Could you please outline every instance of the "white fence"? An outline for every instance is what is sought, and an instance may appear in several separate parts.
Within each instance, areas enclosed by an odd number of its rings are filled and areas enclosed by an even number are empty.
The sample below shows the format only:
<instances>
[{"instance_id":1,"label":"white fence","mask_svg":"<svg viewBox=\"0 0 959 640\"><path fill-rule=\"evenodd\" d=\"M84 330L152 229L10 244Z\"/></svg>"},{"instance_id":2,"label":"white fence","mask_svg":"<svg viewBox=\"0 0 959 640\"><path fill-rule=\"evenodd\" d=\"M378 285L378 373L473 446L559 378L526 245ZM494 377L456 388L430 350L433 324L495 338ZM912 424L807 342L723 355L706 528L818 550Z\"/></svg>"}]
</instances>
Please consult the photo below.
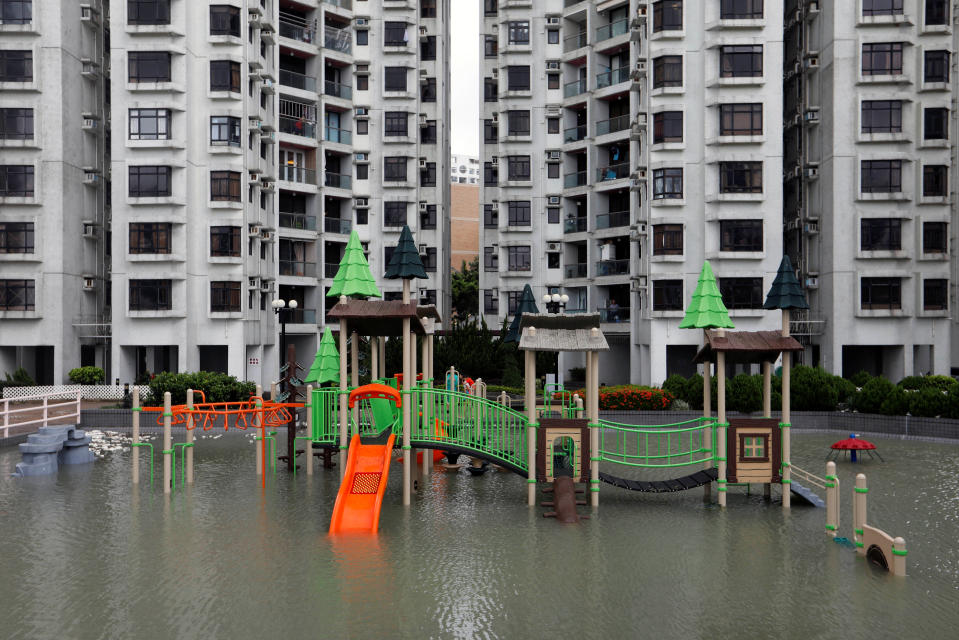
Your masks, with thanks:
<instances>
[{"instance_id":1,"label":"white fence","mask_svg":"<svg viewBox=\"0 0 959 640\"><path fill-rule=\"evenodd\" d=\"M62 385L7 387L3 388L3 399L23 399L29 396L47 396L53 399L71 398L79 394L82 399L91 400L122 400L124 395L124 387L116 385L83 385L74 384L70 385ZM139 386L141 397L149 396L149 386ZM128 389L132 392L133 386Z\"/></svg>"},{"instance_id":2,"label":"white fence","mask_svg":"<svg viewBox=\"0 0 959 640\"><path fill-rule=\"evenodd\" d=\"M37 429L44 426L48 426L52 419L59 424L66 422L72 424L79 424L81 396L79 392L75 392L70 399L59 402L51 402L51 400L61 400L65 397L62 393L46 394L40 394L0 400L0 428L2 428L4 438L9 437L9 427L33 426ZM40 413L40 417L32 419L18 420L19 414L28 414L23 417L29 418L35 413ZM30 406L21 406L27 402Z\"/></svg>"}]
</instances>

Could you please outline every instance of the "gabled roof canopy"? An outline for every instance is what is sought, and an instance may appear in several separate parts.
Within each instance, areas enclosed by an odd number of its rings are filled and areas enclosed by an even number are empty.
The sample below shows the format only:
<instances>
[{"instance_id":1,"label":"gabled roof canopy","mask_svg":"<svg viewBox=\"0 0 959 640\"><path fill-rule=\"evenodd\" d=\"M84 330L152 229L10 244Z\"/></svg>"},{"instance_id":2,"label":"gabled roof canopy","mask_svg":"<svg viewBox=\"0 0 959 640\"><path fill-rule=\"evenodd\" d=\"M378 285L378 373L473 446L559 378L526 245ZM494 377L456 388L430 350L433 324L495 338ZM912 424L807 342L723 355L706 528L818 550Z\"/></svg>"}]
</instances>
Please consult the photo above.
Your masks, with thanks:
<instances>
[{"instance_id":1,"label":"gabled roof canopy","mask_svg":"<svg viewBox=\"0 0 959 640\"><path fill-rule=\"evenodd\" d=\"M700 348L694 359L695 363L716 362L716 353L721 352L725 353L727 363L758 363L775 361L782 352L803 351L802 345L791 336L783 337L779 331L742 331L724 332L722 336L716 330L705 330L706 344Z\"/></svg>"},{"instance_id":2,"label":"gabled roof canopy","mask_svg":"<svg viewBox=\"0 0 959 640\"><path fill-rule=\"evenodd\" d=\"M521 319L521 335L518 349L526 351L556 351L579 352L605 351L609 349L605 336L600 329L600 317L599 313L589 314L543 314L523 313ZM535 335L529 330L535 327ZM592 329L596 330L595 336Z\"/></svg>"},{"instance_id":3,"label":"gabled roof canopy","mask_svg":"<svg viewBox=\"0 0 959 640\"><path fill-rule=\"evenodd\" d=\"M327 314L331 320L338 320L344 317L348 322L348 327L350 331L356 330L360 335L371 336L402 336L403 318L409 318L411 329L415 334L422 335L426 333L417 305L413 302L406 304L400 301L352 300L345 302L339 302Z\"/></svg>"}]
</instances>

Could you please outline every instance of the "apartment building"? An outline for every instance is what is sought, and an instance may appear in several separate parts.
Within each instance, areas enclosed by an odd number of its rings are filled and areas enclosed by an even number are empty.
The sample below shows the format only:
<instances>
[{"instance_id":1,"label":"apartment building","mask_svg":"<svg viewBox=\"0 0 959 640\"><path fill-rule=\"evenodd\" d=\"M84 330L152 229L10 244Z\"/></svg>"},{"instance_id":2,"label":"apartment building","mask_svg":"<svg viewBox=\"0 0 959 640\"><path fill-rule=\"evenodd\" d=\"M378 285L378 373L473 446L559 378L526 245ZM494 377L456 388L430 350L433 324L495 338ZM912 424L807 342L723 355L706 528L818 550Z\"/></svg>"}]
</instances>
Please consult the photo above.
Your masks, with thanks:
<instances>
[{"instance_id":1,"label":"apartment building","mask_svg":"<svg viewBox=\"0 0 959 640\"><path fill-rule=\"evenodd\" d=\"M479 159L474 156L452 155L451 160L451 205L450 209L451 227L451 238L450 265L453 270L460 270L464 262L469 263L478 258L479 228L479 198L480 190L479 181L481 174Z\"/></svg>"},{"instance_id":2,"label":"apartment building","mask_svg":"<svg viewBox=\"0 0 959 640\"><path fill-rule=\"evenodd\" d=\"M479 159L475 156L459 155L454 154L451 158L451 182L454 184L459 184L478 185L481 177L481 167L479 163Z\"/></svg>"},{"instance_id":3,"label":"apartment building","mask_svg":"<svg viewBox=\"0 0 959 640\"><path fill-rule=\"evenodd\" d=\"M691 373L693 355L703 336L677 327L704 260L710 259L734 322L743 330L770 326L776 320L760 307L782 255L782 83L782 6L774 2L728 0L694 4L680 0L581 2L550 0L506 3L483 0L483 147L481 307L489 325L497 325L514 312L525 283L538 295L559 292L569 296L565 312L599 312L612 350L602 356L603 382L658 383L671 373ZM574 356L560 359L560 375L580 364Z\"/></svg>"},{"instance_id":4,"label":"apartment building","mask_svg":"<svg viewBox=\"0 0 959 640\"><path fill-rule=\"evenodd\" d=\"M807 345L805 360L846 376L863 369L896 380L912 374L949 373L954 356L956 323L949 315L954 300L949 250L955 185L954 38L952 3L947 0L860 0L838 3L793 0L787 3L785 78L786 113L785 241L807 291L811 309L793 327Z\"/></svg>"}]
</instances>

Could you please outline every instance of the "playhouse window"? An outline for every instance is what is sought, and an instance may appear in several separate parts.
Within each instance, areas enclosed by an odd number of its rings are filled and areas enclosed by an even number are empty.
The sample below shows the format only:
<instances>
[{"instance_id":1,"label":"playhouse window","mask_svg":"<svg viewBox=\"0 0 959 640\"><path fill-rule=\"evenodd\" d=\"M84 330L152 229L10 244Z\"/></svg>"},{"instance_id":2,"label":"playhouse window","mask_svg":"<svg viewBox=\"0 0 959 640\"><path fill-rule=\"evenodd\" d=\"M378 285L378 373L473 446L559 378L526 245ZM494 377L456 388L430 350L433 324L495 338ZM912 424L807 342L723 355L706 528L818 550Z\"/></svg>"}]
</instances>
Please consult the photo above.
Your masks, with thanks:
<instances>
[{"instance_id":1,"label":"playhouse window","mask_svg":"<svg viewBox=\"0 0 959 640\"><path fill-rule=\"evenodd\" d=\"M741 459L745 460L754 459L768 459L766 440L766 436L743 436L741 446Z\"/></svg>"}]
</instances>

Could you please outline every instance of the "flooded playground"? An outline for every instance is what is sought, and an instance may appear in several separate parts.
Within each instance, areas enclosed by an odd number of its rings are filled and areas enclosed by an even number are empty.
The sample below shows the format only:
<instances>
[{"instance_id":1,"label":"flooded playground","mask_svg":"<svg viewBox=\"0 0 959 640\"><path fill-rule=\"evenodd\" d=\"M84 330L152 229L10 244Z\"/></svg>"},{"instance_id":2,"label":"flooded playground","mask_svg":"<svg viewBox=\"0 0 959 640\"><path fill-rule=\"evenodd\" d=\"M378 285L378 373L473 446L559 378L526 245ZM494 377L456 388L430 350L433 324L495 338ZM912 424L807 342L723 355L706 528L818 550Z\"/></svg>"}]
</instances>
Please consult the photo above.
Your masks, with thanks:
<instances>
[{"instance_id":1,"label":"flooded playground","mask_svg":"<svg viewBox=\"0 0 959 640\"><path fill-rule=\"evenodd\" d=\"M248 436L234 432L196 441L196 483L165 498L158 484L130 485L130 449L120 449L85 467L62 467L56 476L14 479L10 475L21 456L15 447L0 450L0 617L6 638L232 637L429 638L656 637L831 638L953 637L959 618L959 445L874 438L886 462L839 463L842 509L839 535L851 537L853 475L863 471L869 478L868 521L908 540L908 577L903 580L872 568L851 549L833 542L824 532L824 510L797 504L788 512L741 487L730 488L728 509L702 503L702 489L670 494L638 494L603 485L599 510L581 525L564 525L542 517L544 506L526 507L526 480L505 471L473 477L463 470L433 473L407 509L400 505L400 464L392 464L377 537L334 541L326 536L339 482L338 470L318 469L314 477L279 470L261 491ZM793 433L793 462L822 474L829 446L841 433Z\"/></svg>"}]
</instances>

